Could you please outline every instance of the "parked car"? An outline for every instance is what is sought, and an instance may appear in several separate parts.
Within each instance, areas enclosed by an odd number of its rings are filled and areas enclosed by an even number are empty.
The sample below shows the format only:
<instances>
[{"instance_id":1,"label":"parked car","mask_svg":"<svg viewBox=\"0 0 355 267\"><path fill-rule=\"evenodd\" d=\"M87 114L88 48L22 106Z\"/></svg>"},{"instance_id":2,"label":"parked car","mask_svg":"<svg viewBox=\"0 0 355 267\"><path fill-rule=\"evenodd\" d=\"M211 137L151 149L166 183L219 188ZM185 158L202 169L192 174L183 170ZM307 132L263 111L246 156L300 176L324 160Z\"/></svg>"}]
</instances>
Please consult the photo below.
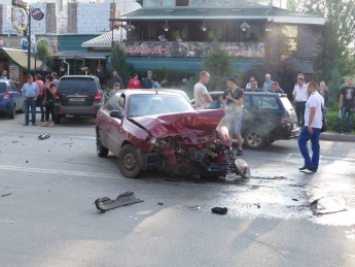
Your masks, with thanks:
<instances>
[{"instance_id":1,"label":"parked car","mask_svg":"<svg viewBox=\"0 0 355 267\"><path fill-rule=\"evenodd\" d=\"M0 112L2 113L6 113L10 119L14 119L17 111L25 112L25 100L16 84L11 80L4 79L0 79Z\"/></svg>"},{"instance_id":2,"label":"parked car","mask_svg":"<svg viewBox=\"0 0 355 267\"><path fill-rule=\"evenodd\" d=\"M297 137L300 131L297 118L295 111L286 94L277 94L260 91L256 92L246 92L243 104L244 107L243 112L242 135L245 146L256 149L261 148L268 144L272 143L276 140L288 140ZM222 108L220 99L224 91L217 91L215 92L210 92L213 101L210 105L211 109L218 109ZM195 102L192 99L192 104Z\"/></svg>"},{"instance_id":3,"label":"parked car","mask_svg":"<svg viewBox=\"0 0 355 267\"><path fill-rule=\"evenodd\" d=\"M249 175L249 169L236 166L233 155L229 147L229 137L226 127L215 129L224 115L223 110L208 110L198 111L194 110L189 101L183 94L166 90L122 90L110 98L98 112L96 129L97 153L99 157L106 157L110 151L118 157L118 166L121 173L126 177L133 178L138 177L143 170L154 169L174 175L202 174L208 176L217 176L224 175L228 172L239 174L245 177Z\"/></svg>"},{"instance_id":4,"label":"parked car","mask_svg":"<svg viewBox=\"0 0 355 267\"><path fill-rule=\"evenodd\" d=\"M98 110L103 106L104 102L103 92L101 89L99 80L96 76L78 75L71 76L64 76L60 78L58 83L57 90L55 96L55 100L56 120L58 124L62 118L67 115L82 116L92 116L96 117Z\"/></svg>"}]
</instances>

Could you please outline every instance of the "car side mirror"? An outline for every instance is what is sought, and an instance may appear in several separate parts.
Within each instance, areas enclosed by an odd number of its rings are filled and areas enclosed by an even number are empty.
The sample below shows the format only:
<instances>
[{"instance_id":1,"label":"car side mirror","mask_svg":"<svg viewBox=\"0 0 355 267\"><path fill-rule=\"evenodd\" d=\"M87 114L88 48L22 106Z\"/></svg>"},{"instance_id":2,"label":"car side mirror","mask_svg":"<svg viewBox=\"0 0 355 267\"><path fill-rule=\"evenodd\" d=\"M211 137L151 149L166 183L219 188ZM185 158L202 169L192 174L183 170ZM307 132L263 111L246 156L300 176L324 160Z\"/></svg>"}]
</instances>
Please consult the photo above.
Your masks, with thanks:
<instances>
[{"instance_id":1,"label":"car side mirror","mask_svg":"<svg viewBox=\"0 0 355 267\"><path fill-rule=\"evenodd\" d=\"M117 118L119 119L122 119L123 115L122 111L118 110L112 110L112 112L111 110L109 114L111 118L112 117Z\"/></svg>"}]
</instances>

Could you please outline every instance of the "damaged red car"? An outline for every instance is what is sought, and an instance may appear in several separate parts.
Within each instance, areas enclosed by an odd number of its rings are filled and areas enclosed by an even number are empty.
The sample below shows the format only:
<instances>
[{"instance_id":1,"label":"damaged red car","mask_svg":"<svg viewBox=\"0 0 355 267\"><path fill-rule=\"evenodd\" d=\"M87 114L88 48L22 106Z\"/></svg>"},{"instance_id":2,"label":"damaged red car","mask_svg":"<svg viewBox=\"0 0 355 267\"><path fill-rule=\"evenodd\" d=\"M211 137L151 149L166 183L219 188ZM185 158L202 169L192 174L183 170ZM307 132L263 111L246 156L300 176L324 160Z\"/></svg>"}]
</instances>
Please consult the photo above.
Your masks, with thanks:
<instances>
[{"instance_id":1,"label":"damaged red car","mask_svg":"<svg viewBox=\"0 0 355 267\"><path fill-rule=\"evenodd\" d=\"M174 92L154 90L123 90L110 98L98 112L96 130L97 153L99 157L106 157L110 150L118 159L118 166L122 175L129 178L137 178L142 171L153 169L162 171L175 176L198 174L204 176L213 176L218 177L232 172L247 178L249 171L247 164L237 164L232 152L229 147L229 136L226 128L217 126L224 115L224 110L207 110L195 111L185 96Z\"/></svg>"}]
</instances>

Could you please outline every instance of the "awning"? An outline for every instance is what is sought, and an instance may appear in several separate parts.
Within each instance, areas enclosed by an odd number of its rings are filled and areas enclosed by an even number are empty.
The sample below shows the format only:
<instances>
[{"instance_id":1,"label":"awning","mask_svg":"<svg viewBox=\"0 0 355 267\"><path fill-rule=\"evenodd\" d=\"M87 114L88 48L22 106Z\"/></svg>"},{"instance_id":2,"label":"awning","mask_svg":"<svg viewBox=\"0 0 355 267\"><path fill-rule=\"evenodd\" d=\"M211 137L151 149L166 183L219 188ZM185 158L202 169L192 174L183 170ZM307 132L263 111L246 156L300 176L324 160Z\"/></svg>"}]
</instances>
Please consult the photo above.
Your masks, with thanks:
<instances>
[{"instance_id":1,"label":"awning","mask_svg":"<svg viewBox=\"0 0 355 267\"><path fill-rule=\"evenodd\" d=\"M99 59L97 60L106 59L110 56L110 51L79 51L76 50L72 51L65 51L59 52L52 55L60 59Z\"/></svg>"},{"instance_id":2,"label":"awning","mask_svg":"<svg viewBox=\"0 0 355 267\"><path fill-rule=\"evenodd\" d=\"M0 48L0 53L2 53L4 54L17 65L22 68L27 70L28 66L28 55L26 51L18 49L6 48L2 47L4 48ZM35 59L32 55L30 58L30 70L35 70ZM36 66L37 68L43 64L43 62L41 60L37 59L36 62Z\"/></svg>"},{"instance_id":3,"label":"awning","mask_svg":"<svg viewBox=\"0 0 355 267\"><path fill-rule=\"evenodd\" d=\"M124 40L127 40L127 33L125 29L121 28L119 28L101 35L82 43L80 47L92 47L107 48L111 48L112 44L112 42L117 43L115 42L120 42Z\"/></svg>"},{"instance_id":4,"label":"awning","mask_svg":"<svg viewBox=\"0 0 355 267\"><path fill-rule=\"evenodd\" d=\"M167 68L171 73L182 73L182 74L198 72L202 69L204 58L137 58L127 57L127 62L132 65L133 69L138 72L144 72L153 69ZM230 61L233 69L237 71L246 71L252 68L253 64L258 60L252 59L234 59Z\"/></svg>"}]
</instances>

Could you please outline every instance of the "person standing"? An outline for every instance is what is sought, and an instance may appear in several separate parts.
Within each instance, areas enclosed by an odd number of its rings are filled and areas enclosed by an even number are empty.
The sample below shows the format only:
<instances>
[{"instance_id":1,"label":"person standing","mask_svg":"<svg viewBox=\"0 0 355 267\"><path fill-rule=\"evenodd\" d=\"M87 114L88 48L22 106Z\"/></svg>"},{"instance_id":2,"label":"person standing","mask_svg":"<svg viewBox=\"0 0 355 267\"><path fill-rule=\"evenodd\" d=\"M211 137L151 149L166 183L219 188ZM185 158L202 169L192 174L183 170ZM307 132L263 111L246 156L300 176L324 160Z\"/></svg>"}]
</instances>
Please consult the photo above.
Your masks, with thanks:
<instances>
[{"instance_id":1,"label":"person standing","mask_svg":"<svg viewBox=\"0 0 355 267\"><path fill-rule=\"evenodd\" d=\"M296 104L296 113L299 125L299 126L303 127L305 123L304 118L306 101L308 100L307 86L305 84L304 79L304 75L302 74L298 74L297 79L297 83L294 87L293 93L294 101Z\"/></svg>"},{"instance_id":2,"label":"person standing","mask_svg":"<svg viewBox=\"0 0 355 267\"><path fill-rule=\"evenodd\" d=\"M283 94L284 94L284 93L283 89L281 89L278 82L276 81L274 81L273 84L273 88L272 93Z\"/></svg>"},{"instance_id":3,"label":"person standing","mask_svg":"<svg viewBox=\"0 0 355 267\"><path fill-rule=\"evenodd\" d=\"M251 82L251 86L245 91L253 92L260 91L260 88L258 88L257 83L257 81L256 80L252 80Z\"/></svg>"},{"instance_id":4,"label":"person standing","mask_svg":"<svg viewBox=\"0 0 355 267\"><path fill-rule=\"evenodd\" d=\"M7 71L5 70L3 70L2 75L1 74L0 79L4 79L7 80L8 79L7 75Z\"/></svg>"},{"instance_id":5,"label":"person standing","mask_svg":"<svg viewBox=\"0 0 355 267\"><path fill-rule=\"evenodd\" d=\"M306 106L304 117L305 124L302 128L301 132L298 139L298 143L299 149L304 159L304 166L298 169L302 171L307 170L313 172L317 172L319 164L320 148L320 144L319 142L322 125L322 106L324 106L324 100L322 96L317 91L318 87L317 82L312 81L307 85L307 90L309 97L306 103L305 108ZM308 149L307 144L310 139L311 143L312 150L313 154L311 159Z\"/></svg>"},{"instance_id":6,"label":"person standing","mask_svg":"<svg viewBox=\"0 0 355 267\"><path fill-rule=\"evenodd\" d=\"M58 74L56 72L52 72L51 77L52 75L53 79L52 81L57 88L59 82L58 78Z\"/></svg>"},{"instance_id":7,"label":"person standing","mask_svg":"<svg viewBox=\"0 0 355 267\"><path fill-rule=\"evenodd\" d=\"M48 80L46 78L46 84L44 92L44 98L43 102L45 106L46 110L45 118L45 122L43 126L45 127L49 126L50 127L54 127L55 123L55 99L56 87L49 77ZM49 116L51 113L51 124L48 125L49 121Z\"/></svg>"},{"instance_id":8,"label":"person standing","mask_svg":"<svg viewBox=\"0 0 355 267\"><path fill-rule=\"evenodd\" d=\"M41 81L41 76L40 74L36 74L35 77L35 82L37 85L39 89L39 92L37 98L36 106L40 108L41 116L41 122L45 121L44 120L44 111L43 100L44 88L44 84L42 80Z\"/></svg>"},{"instance_id":9,"label":"person standing","mask_svg":"<svg viewBox=\"0 0 355 267\"><path fill-rule=\"evenodd\" d=\"M222 104L224 108L225 112L225 117L228 130L230 137L230 147L232 150L232 145L233 135L235 134L237 138L238 148L237 156L242 156L243 154L242 146L243 140L241 135L242 123L243 100L244 96L244 92L241 88L237 87L237 82L235 77L229 77L226 82L227 89L225 91L222 96Z\"/></svg>"},{"instance_id":10,"label":"person standing","mask_svg":"<svg viewBox=\"0 0 355 267\"><path fill-rule=\"evenodd\" d=\"M347 85L341 88L339 100L339 105L340 115L336 130L336 133L340 135L343 123L346 113L348 113L348 120L345 133L346 135L350 135L352 126L353 115L355 107L355 87L353 86L353 82L352 78L348 78L347 83Z\"/></svg>"},{"instance_id":11,"label":"person standing","mask_svg":"<svg viewBox=\"0 0 355 267\"><path fill-rule=\"evenodd\" d=\"M107 87L111 89L113 88L114 83L119 82L120 84L120 88L122 89L124 88L123 83L123 82L117 71L113 71L112 73L112 77L108 82Z\"/></svg>"},{"instance_id":12,"label":"person standing","mask_svg":"<svg viewBox=\"0 0 355 267\"><path fill-rule=\"evenodd\" d=\"M27 83L24 84L21 90L22 93L25 99L26 107L25 119L25 123L24 126L28 126L29 122L29 111L31 107L31 121L33 126L36 126L36 102L39 91L37 84L33 82L33 78L32 75L28 75L27 78Z\"/></svg>"},{"instance_id":13,"label":"person standing","mask_svg":"<svg viewBox=\"0 0 355 267\"><path fill-rule=\"evenodd\" d=\"M135 72L132 76L132 77L129 82L128 87L128 89L140 89L141 85L140 87L140 82L138 78L138 74L136 73Z\"/></svg>"},{"instance_id":14,"label":"person standing","mask_svg":"<svg viewBox=\"0 0 355 267\"><path fill-rule=\"evenodd\" d=\"M153 84L154 82L152 78L152 71L148 71L147 73L147 77L143 79L142 86L142 88L146 89L150 89L153 88Z\"/></svg>"},{"instance_id":15,"label":"person standing","mask_svg":"<svg viewBox=\"0 0 355 267\"><path fill-rule=\"evenodd\" d=\"M268 92L272 91L273 80L272 82L271 77L271 75L270 74L266 74L265 77L265 81L262 88L263 91L270 91Z\"/></svg>"},{"instance_id":16,"label":"person standing","mask_svg":"<svg viewBox=\"0 0 355 267\"><path fill-rule=\"evenodd\" d=\"M324 113L323 115L326 117L328 105L329 98L329 94L327 88L326 90L326 85L325 81L321 81L319 85L319 91L318 89L319 94L323 97L324 101L324 105L323 109Z\"/></svg>"},{"instance_id":17,"label":"person standing","mask_svg":"<svg viewBox=\"0 0 355 267\"><path fill-rule=\"evenodd\" d=\"M212 98L209 94L205 85L207 85L210 79L210 75L207 71L202 71L199 76L199 82L197 82L194 86L194 90L195 108L196 110L207 109L208 109L211 102L212 102Z\"/></svg>"},{"instance_id":18,"label":"person standing","mask_svg":"<svg viewBox=\"0 0 355 267\"><path fill-rule=\"evenodd\" d=\"M109 94L109 98L117 93L120 89L120 84L119 82L115 82L113 86L113 88L110 92Z\"/></svg>"},{"instance_id":19,"label":"person standing","mask_svg":"<svg viewBox=\"0 0 355 267\"><path fill-rule=\"evenodd\" d=\"M252 82L256 79L252 76L251 75L250 80L246 85L246 89L245 87L246 91L248 91L252 88L251 87Z\"/></svg>"},{"instance_id":20,"label":"person standing","mask_svg":"<svg viewBox=\"0 0 355 267\"><path fill-rule=\"evenodd\" d=\"M153 88L158 89L156 88L161 88L161 86L157 79L154 77L153 78Z\"/></svg>"}]
</instances>

